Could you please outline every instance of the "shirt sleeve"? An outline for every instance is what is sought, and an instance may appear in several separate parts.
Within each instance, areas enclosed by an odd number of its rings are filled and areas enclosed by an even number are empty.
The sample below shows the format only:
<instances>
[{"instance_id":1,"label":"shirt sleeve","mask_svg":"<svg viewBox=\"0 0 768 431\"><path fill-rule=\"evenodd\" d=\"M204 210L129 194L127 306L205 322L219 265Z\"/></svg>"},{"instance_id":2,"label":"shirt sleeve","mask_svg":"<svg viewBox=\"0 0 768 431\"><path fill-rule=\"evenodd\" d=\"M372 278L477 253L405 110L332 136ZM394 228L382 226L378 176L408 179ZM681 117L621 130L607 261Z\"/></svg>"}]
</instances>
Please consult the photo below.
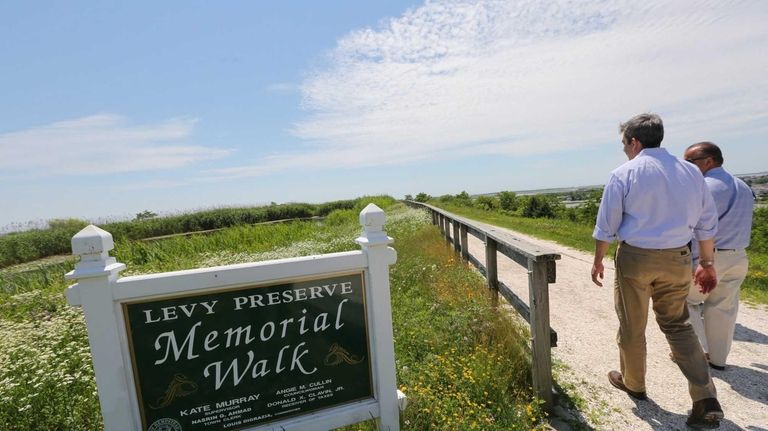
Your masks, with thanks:
<instances>
[{"instance_id":1,"label":"shirt sleeve","mask_svg":"<svg viewBox=\"0 0 768 431\"><path fill-rule=\"evenodd\" d=\"M596 221L596 225L592 235L594 239L610 243L617 240L617 234L622 220L623 212L624 188L620 180L613 173L604 189Z\"/></svg>"},{"instance_id":2,"label":"shirt sleeve","mask_svg":"<svg viewBox=\"0 0 768 431\"><path fill-rule=\"evenodd\" d=\"M706 184L702 180L702 212L697 224L694 228L694 238L699 241L706 240L714 238L717 232L718 222L718 211L711 193Z\"/></svg>"}]
</instances>

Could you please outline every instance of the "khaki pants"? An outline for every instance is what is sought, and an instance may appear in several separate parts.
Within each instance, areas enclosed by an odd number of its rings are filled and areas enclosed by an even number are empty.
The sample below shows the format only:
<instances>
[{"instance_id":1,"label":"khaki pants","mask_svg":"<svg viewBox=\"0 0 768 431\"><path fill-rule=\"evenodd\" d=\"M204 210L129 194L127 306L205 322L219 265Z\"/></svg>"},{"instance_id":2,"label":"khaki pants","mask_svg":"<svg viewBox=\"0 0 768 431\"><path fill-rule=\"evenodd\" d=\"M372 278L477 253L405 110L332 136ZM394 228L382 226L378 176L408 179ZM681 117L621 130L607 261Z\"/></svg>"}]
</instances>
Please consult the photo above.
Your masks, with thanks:
<instances>
[{"instance_id":1,"label":"khaki pants","mask_svg":"<svg viewBox=\"0 0 768 431\"><path fill-rule=\"evenodd\" d=\"M710 362L719 366L724 366L731 347L739 305L739 297L740 287L748 272L748 259L744 249L737 250L724 250L715 252L715 267L718 279L718 283L715 289L708 294L703 294L698 291L698 287L692 285L688 297L688 310L691 317L690 321L701 343L702 347L710 356Z\"/></svg>"},{"instance_id":2,"label":"khaki pants","mask_svg":"<svg viewBox=\"0 0 768 431\"><path fill-rule=\"evenodd\" d=\"M690 250L686 247L658 250L637 248L622 242L616 251L615 307L620 325L617 338L620 354L620 365L625 385L630 389L638 392L645 391L646 357L646 339L645 335L650 299L659 327L666 337L677 364L689 383L689 392L693 401L716 397L716 391L709 372L709 368L699 341L689 322L686 300L692 280Z\"/></svg>"}]
</instances>

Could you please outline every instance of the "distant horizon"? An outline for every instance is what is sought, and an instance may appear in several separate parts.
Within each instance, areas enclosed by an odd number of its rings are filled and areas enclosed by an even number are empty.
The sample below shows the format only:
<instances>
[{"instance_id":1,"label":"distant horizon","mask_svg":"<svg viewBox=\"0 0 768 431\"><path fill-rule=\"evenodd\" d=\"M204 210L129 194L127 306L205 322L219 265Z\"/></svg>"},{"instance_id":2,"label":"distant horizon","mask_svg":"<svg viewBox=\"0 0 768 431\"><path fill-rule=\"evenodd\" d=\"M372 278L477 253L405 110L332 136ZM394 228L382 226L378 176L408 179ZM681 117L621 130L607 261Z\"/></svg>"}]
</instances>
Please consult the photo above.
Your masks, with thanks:
<instances>
[{"instance_id":1,"label":"distant horizon","mask_svg":"<svg viewBox=\"0 0 768 431\"><path fill-rule=\"evenodd\" d=\"M585 185L517 190L500 190L493 192L469 194L472 197L494 195L504 191L509 191L521 195L562 192L577 190L601 188L605 184ZM174 216L218 209L262 207L272 205L273 202L250 205L231 205L223 204L206 207L181 209L170 212L159 212L148 208L142 211L150 211L158 214L158 217L170 217ZM71 217L93 224L104 224L114 222L130 221L134 219L136 214L110 215L97 217L93 219ZM15 225L22 226L36 226L30 229L47 227L48 222L59 218L32 220L24 222L16 222L0 227L0 235L18 231L8 229ZM333 199L325 201L296 201L274 202L276 204L292 204L297 203L320 204L333 201L346 199ZM768 171L739 174L733 174L740 178L758 176L768 176ZM368 195L375 195L368 193L348 199L356 199ZM412 193L406 193L414 197L423 191ZM396 199L403 199L405 195L403 197L391 196ZM462 191L448 194L453 195L461 193ZM433 198L441 195L429 195Z\"/></svg>"},{"instance_id":2,"label":"distant horizon","mask_svg":"<svg viewBox=\"0 0 768 431\"><path fill-rule=\"evenodd\" d=\"M507 190L519 194L523 193L532 194L531 192L542 192L550 190L555 192L560 191L564 191L586 189L591 189L604 187L604 184L594 184L592 185L585 185L561 187L557 187L536 189L514 190ZM742 178L757 176L757 177L764 176L768 176L768 171L764 171L760 172L739 174L732 174L737 177ZM493 192L473 194L472 196L488 195L500 193L498 192Z\"/></svg>"}]
</instances>

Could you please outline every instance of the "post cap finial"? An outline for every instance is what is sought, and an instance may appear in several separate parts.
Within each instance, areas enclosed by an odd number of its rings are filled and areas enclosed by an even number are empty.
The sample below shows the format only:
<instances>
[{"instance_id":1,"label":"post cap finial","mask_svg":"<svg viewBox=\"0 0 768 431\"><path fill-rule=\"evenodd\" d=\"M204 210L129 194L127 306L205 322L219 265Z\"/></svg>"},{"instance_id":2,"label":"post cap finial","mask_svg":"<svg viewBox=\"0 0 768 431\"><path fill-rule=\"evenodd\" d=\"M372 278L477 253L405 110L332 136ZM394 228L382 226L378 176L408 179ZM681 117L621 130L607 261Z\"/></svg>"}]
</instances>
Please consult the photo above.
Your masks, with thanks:
<instances>
[{"instance_id":1,"label":"post cap finial","mask_svg":"<svg viewBox=\"0 0 768 431\"><path fill-rule=\"evenodd\" d=\"M71 242L73 254L83 257L88 256L97 256L102 259L108 257L108 252L114 248L114 243L112 235L108 232L94 225L89 225L73 236Z\"/></svg>"},{"instance_id":2,"label":"post cap finial","mask_svg":"<svg viewBox=\"0 0 768 431\"><path fill-rule=\"evenodd\" d=\"M384 230L384 225L386 220L386 216L384 211L373 203L370 203L362 210L359 216L360 223L363 229L360 237L356 238L357 243L363 246L367 246L384 245L392 243L392 239L387 236Z\"/></svg>"},{"instance_id":3,"label":"post cap finial","mask_svg":"<svg viewBox=\"0 0 768 431\"><path fill-rule=\"evenodd\" d=\"M370 202L361 212L359 216L359 220L361 225L365 231L372 232L382 231L386 218L384 211L376 205Z\"/></svg>"}]
</instances>

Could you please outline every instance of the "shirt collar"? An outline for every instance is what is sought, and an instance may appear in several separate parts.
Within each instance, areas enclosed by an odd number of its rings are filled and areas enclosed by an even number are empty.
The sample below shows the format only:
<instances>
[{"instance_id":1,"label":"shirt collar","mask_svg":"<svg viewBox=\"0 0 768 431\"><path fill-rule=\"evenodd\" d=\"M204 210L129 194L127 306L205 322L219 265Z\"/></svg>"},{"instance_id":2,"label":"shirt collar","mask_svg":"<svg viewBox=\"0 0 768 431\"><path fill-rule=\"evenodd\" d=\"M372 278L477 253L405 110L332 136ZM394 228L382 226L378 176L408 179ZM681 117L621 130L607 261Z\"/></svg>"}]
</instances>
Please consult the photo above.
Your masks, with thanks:
<instances>
[{"instance_id":1,"label":"shirt collar","mask_svg":"<svg viewBox=\"0 0 768 431\"><path fill-rule=\"evenodd\" d=\"M660 147L657 147L653 148L644 148L639 152L637 156L646 156L657 157L661 155L665 155L668 154L668 153L665 148Z\"/></svg>"},{"instance_id":2,"label":"shirt collar","mask_svg":"<svg viewBox=\"0 0 768 431\"><path fill-rule=\"evenodd\" d=\"M706 172L705 175L706 176L708 177L715 176L723 172L724 172L724 170L722 166L718 166L711 169Z\"/></svg>"}]
</instances>

